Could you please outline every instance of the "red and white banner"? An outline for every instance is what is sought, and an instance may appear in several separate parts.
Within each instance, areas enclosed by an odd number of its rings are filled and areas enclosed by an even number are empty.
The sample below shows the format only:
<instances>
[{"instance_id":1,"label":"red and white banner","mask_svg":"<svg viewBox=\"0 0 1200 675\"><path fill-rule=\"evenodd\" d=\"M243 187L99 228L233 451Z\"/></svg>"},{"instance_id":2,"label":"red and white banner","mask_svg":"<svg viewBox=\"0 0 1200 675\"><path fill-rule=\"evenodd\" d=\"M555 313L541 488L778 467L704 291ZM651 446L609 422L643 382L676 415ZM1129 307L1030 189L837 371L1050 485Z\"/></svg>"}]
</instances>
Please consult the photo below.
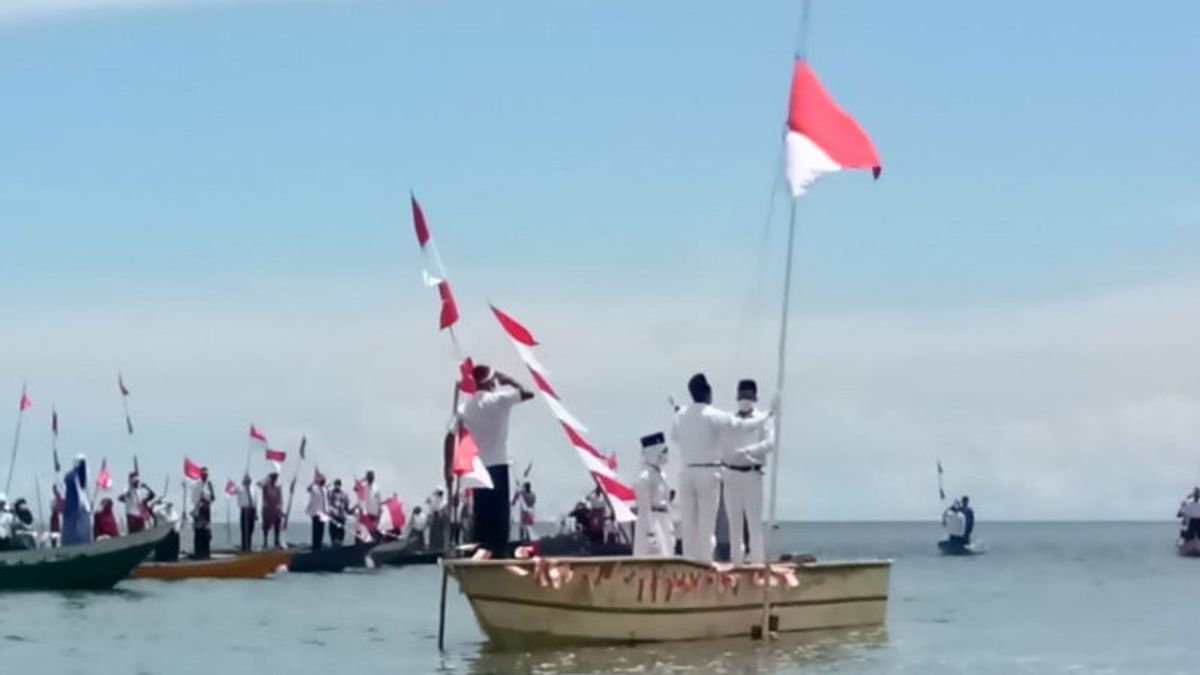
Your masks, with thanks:
<instances>
[{"instance_id":1,"label":"red and white banner","mask_svg":"<svg viewBox=\"0 0 1200 675\"><path fill-rule=\"evenodd\" d=\"M543 399L559 422L579 457L608 498L618 522L631 522L636 520L631 508L635 500L634 491L620 479L615 470L615 454L611 461L584 437L587 430L565 407L554 388L550 384L547 371L535 357L532 350L538 344L532 333L526 327L493 305L492 310L499 323L513 342L515 348L528 369Z\"/></svg>"},{"instance_id":2,"label":"red and white banner","mask_svg":"<svg viewBox=\"0 0 1200 675\"><path fill-rule=\"evenodd\" d=\"M402 530L406 522L406 518L402 501L397 495L394 494L383 502L384 507L379 528L382 531Z\"/></svg>"},{"instance_id":3,"label":"red and white banner","mask_svg":"<svg viewBox=\"0 0 1200 675\"><path fill-rule=\"evenodd\" d=\"M225 494L230 497L236 496L238 491L238 487L236 483L230 479L228 479L225 485L224 490Z\"/></svg>"},{"instance_id":4,"label":"red and white banner","mask_svg":"<svg viewBox=\"0 0 1200 675\"><path fill-rule=\"evenodd\" d=\"M423 276L426 285L437 289L440 300L439 329L443 330L454 327L459 318L459 313L456 301L449 282L445 278L445 272L431 235L423 210L414 196L410 196L415 235L425 260L425 268Z\"/></svg>"},{"instance_id":5,"label":"red and white banner","mask_svg":"<svg viewBox=\"0 0 1200 675\"><path fill-rule=\"evenodd\" d=\"M877 179L882 169L880 159L873 143L855 119L841 108L828 93L806 61L797 58L795 62L790 95L786 140L787 174L793 197L800 196L821 174L847 169L870 169Z\"/></svg>"}]
</instances>

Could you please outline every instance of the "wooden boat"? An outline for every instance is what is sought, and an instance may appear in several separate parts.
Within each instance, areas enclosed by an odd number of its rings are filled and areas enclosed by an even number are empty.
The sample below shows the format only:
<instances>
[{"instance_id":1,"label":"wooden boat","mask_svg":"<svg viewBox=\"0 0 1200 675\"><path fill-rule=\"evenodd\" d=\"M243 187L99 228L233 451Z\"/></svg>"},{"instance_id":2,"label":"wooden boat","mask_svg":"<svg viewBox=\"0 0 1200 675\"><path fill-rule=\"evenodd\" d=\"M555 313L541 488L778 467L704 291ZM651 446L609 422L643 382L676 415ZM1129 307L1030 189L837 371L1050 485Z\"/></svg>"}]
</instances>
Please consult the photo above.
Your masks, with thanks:
<instances>
[{"instance_id":1,"label":"wooden boat","mask_svg":"<svg viewBox=\"0 0 1200 675\"><path fill-rule=\"evenodd\" d=\"M367 566L367 555L377 544L358 542L353 545L333 547L325 547L317 551L307 548L294 552L288 565L290 571L298 573L317 573L321 572L332 573L341 572L348 568L357 568Z\"/></svg>"},{"instance_id":2,"label":"wooden boat","mask_svg":"<svg viewBox=\"0 0 1200 675\"><path fill-rule=\"evenodd\" d=\"M207 560L181 560L177 562L143 562L133 570L133 578L169 580L205 578L230 579L262 579L277 571L282 566L286 566L291 558L291 553L284 551L267 551L230 555L217 555Z\"/></svg>"},{"instance_id":3,"label":"wooden boat","mask_svg":"<svg viewBox=\"0 0 1200 675\"><path fill-rule=\"evenodd\" d=\"M536 541L536 547L539 555L546 557L620 556L632 555L632 548L626 543L594 543L581 533L572 532L542 537Z\"/></svg>"},{"instance_id":4,"label":"wooden boat","mask_svg":"<svg viewBox=\"0 0 1200 675\"><path fill-rule=\"evenodd\" d=\"M7 552L0 553L0 590L108 590L128 576L172 530L172 525L165 524L128 536L97 541L89 544Z\"/></svg>"},{"instance_id":5,"label":"wooden boat","mask_svg":"<svg viewBox=\"0 0 1200 675\"><path fill-rule=\"evenodd\" d=\"M1200 557L1200 538L1192 538L1194 539L1186 540L1180 539L1177 544L1177 548L1179 555L1186 557Z\"/></svg>"},{"instance_id":6,"label":"wooden boat","mask_svg":"<svg viewBox=\"0 0 1200 675\"><path fill-rule=\"evenodd\" d=\"M407 542L395 541L378 545L370 551L369 556L375 566L402 566L436 564L443 556L443 552L439 550L432 550L413 546Z\"/></svg>"},{"instance_id":7,"label":"wooden boat","mask_svg":"<svg viewBox=\"0 0 1200 675\"><path fill-rule=\"evenodd\" d=\"M681 558L589 557L557 559L447 560L445 566L468 599L483 632L498 647L525 647L555 644L620 643L693 640L753 635L760 632L763 616L764 566L715 566ZM771 563L771 630L787 632L882 624L886 618L891 561Z\"/></svg>"},{"instance_id":8,"label":"wooden boat","mask_svg":"<svg viewBox=\"0 0 1200 675\"><path fill-rule=\"evenodd\" d=\"M938 547L943 555L958 556L965 556L982 554L985 551L981 541L975 541L968 543L946 539L938 541Z\"/></svg>"}]
</instances>

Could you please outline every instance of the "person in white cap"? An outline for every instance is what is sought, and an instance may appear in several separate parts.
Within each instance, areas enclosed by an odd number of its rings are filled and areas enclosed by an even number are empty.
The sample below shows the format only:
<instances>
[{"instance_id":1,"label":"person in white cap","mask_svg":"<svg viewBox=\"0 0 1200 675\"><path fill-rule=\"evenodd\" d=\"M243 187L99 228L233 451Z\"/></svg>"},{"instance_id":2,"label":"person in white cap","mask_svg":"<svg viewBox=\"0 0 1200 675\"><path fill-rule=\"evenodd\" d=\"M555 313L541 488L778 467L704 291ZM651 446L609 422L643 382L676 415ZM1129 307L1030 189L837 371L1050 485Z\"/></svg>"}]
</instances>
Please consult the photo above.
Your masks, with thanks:
<instances>
[{"instance_id":1,"label":"person in white cap","mask_svg":"<svg viewBox=\"0 0 1200 675\"><path fill-rule=\"evenodd\" d=\"M674 551L674 540L670 506L671 490L663 473L668 450L663 433L656 433L641 438L643 466L634 487L635 491L637 517L633 550L634 556L671 556Z\"/></svg>"},{"instance_id":2,"label":"person in white cap","mask_svg":"<svg viewBox=\"0 0 1200 675\"><path fill-rule=\"evenodd\" d=\"M724 497L729 526L730 554L732 563L762 563L765 557L762 513L763 507L763 479L766 456L773 448L775 441L773 425L765 424L757 428L730 428L725 431L722 438L724 471L723 482ZM757 386L754 380L746 379L738 382L737 393L738 410L735 417L745 420L765 420L768 414L757 409ZM748 552L743 548L748 537Z\"/></svg>"},{"instance_id":3,"label":"person in white cap","mask_svg":"<svg viewBox=\"0 0 1200 675\"><path fill-rule=\"evenodd\" d=\"M734 429L760 429L771 419L771 414L755 419L741 419L712 406L712 390L704 374L696 374L687 382L693 403L678 410L675 416L671 436L680 449L683 465L680 477L679 493L682 525L682 552L685 557L703 562L712 562L714 557L714 536L721 491L722 465L721 438L726 431Z\"/></svg>"}]
</instances>

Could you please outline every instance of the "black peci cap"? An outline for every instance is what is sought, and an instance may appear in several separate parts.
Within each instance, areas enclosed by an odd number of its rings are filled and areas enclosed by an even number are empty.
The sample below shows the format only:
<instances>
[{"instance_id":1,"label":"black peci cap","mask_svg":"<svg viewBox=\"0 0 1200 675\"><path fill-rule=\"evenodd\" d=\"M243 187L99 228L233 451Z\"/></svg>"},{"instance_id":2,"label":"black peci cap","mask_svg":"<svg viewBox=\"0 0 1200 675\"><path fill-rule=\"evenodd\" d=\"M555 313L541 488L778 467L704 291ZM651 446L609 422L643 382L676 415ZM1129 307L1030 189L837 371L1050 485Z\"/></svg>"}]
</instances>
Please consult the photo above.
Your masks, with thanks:
<instances>
[{"instance_id":1,"label":"black peci cap","mask_svg":"<svg viewBox=\"0 0 1200 675\"><path fill-rule=\"evenodd\" d=\"M751 379L743 379L738 382L737 389L738 394L748 393L757 399L757 385L755 380Z\"/></svg>"},{"instance_id":2,"label":"black peci cap","mask_svg":"<svg viewBox=\"0 0 1200 675\"><path fill-rule=\"evenodd\" d=\"M661 431L641 437L641 446L644 448L649 448L658 445L665 445L665 436Z\"/></svg>"}]
</instances>

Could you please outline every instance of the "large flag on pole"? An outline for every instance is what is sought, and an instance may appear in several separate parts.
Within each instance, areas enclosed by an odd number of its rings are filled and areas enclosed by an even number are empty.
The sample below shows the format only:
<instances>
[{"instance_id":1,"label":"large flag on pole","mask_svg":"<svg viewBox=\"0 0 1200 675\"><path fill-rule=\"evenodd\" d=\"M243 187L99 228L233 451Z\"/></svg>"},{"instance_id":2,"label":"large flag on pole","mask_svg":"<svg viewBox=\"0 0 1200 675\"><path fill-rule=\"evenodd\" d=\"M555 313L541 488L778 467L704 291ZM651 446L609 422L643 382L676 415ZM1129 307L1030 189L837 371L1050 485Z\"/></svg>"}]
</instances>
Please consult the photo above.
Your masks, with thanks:
<instances>
[{"instance_id":1,"label":"large flag on pole","mask_svg":"<svg viewBox=\"0 0 1200 675\"><path fill-rule=\"evenodd\" d=\"M200 480L203 471L203 467L193 461L185 456L183 468L184 477L190 480Z\"/></svg>"},{"instance_id":2,"label":"large flag on pole","mask_svg":"<svg viewBox=\"0 0 1200 675\"><path fill-rule=\"evenodd\" d=\"M631 522L636 519L631 509L635 498L634 491L620 479L616 472L615 454L611 456L603 454L585 437L586 429L564 406L554 388L550 386L546 369L535 357L532 350L538 343L531 332L508 314L493 306L494 315L513 343L520 357L529 370L544 400L562 427L569 441L597 484L607 496L618 522Z\"/></svg>"},{"instance_id":3,"label":"large flag on pole","mask_svg":"<svg viewBox=\"0 0 1200 675\"><path fill-rule=\"evenodd\" d=\"M787 174L793 198L803 194L807 187L823 174L844 169L870 169L877 179L882 170L880 158L871 140L855 119L841 108L828 93L805 59L796 59L791 88L786 138Z\"/></svg>"},{"instance_id":4,"label":"large flag on pole","mask_svg":"<svg viewBox=\"0 0 1200 675\"><path fill-rule=\"evenodd\" d=\"M423 276L426 285L437 289L440 300L439 329L443 330L453 327L459 319L457 304L449 282L445 277L445 272L431 235L423 210L414 196L410 196L415 235L425 260L425 269Z\"/></svg>"}]
</instances>

